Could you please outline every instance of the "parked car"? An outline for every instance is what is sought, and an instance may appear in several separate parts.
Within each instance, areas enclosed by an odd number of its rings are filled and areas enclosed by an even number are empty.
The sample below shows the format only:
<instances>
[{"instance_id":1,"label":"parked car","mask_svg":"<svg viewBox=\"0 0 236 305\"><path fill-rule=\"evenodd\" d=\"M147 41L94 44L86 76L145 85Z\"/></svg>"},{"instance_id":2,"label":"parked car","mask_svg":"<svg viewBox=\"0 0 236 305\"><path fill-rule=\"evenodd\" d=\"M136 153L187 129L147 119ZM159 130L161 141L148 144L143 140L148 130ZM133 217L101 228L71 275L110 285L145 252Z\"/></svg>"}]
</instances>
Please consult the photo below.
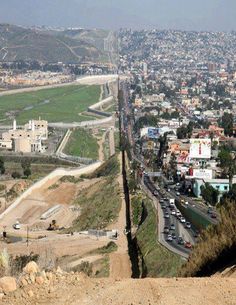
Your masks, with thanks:
<instances>
[{"instance_id":1,"label":"parked car","mask_svg":"<svg viewBox=\"0 0 236 305\"><path fill-rule=\"evenodd\" d=\"M176 194L178 196L180 196L180 192L177 191Z\"/></svg>"},{"instance_id":2,"label":"parked car","mask_svg":"<svg viewBox=\"0 0 236 305\"><path fill-rule=\"evenodd\" d=\"M20 230L21 226L19 222L20 221L16 221L16 222L17 223L13 224L13 228L16 230Z\"/></svg>"},{"instance_id":3,"label":"parked car","mask_svg":"<svg viewBox=\"0 0 236 305\"><path fill-rule=\"evenodd\" d=\"M162 204L161 207L163 210L166 209L166 205L164 204Z\"/></svg>"},{"instance_id":4,"label":"parked car","mask_svg":"<svg viewBox=\"0 0 236 305\"><path fill-rule=\"evenodd\" d=\"M184 217L181 217L180 220L181 223L185 223L186 221Z\"/></svg>"},{"instance_id":5,"label":"parked car","mask_svg":"<svg viewBox=\"0 0 236 305\"><path fill-rule=\"evenodd\" d=\"M173 208L171 211L171 215L176 215L176 212Z\"/></svg>"},{"instance_id":6,"label":"parked car","mask_svg":"<svg viewBox=\"0 0 236 305\"><path fill-rule=\"evenodd\" d=\"M173 224L170 225L170 230L175 230L175 225Z\"/></svg>"},{"instance_id":7,"label":"parked car","mask_svg":"<svg viewBox=\"0 0 236 305\"><path fill-rule=\"evenodd\" d=\"M216 219L217 217L218 216L214 213L212 213L211 215L211 219L212 218Z\"/></svg>"},{"instance_id":8,"label":"parked car","mask_svg":"<svg viewBox=\"0 0 236 305\"><path fill-rule=\"evenodd\" d=\"M172 235L172 239L176 239L176 235L175 232L172 232L171 237Z\"/></svg>"}]
</instances>

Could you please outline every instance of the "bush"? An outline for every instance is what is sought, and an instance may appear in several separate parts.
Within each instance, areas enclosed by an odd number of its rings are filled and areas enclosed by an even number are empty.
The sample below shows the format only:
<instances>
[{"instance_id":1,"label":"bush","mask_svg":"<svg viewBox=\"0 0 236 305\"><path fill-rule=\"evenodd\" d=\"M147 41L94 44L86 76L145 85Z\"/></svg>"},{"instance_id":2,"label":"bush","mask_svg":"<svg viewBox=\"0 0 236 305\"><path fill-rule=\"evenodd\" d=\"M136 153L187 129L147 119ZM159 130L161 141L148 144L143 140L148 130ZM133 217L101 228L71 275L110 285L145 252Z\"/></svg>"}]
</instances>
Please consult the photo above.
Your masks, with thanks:
<instances>
[{"instance_id":1,"label":"bush","mask_svg":"<svg viewBox=\"0 0 236 305\"><path fill-rule=\"evenodd\" d=\"M15 171L14 172L13 171L11 175L13 179L17 179L21 178L21 174L19 172Z\"/></svg>"}]
</instances>

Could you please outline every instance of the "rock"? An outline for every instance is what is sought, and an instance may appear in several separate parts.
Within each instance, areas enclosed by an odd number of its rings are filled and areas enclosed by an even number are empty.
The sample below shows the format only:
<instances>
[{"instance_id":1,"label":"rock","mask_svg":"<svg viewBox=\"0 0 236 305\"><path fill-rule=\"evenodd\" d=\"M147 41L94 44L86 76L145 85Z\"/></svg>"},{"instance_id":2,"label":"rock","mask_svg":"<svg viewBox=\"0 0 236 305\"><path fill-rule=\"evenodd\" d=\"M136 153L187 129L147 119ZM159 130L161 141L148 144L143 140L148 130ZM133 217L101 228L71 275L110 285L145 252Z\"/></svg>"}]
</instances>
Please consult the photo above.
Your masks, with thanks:
<instances>
[{"instance_id":1,"label":"rock","mask_svg":"<svg viewBox=\"0 0 236 305\"><path fill-rule=\"evenodd\" d=\"M29 277L32 284L36 283L35 282L35 275L32 273L30 273Z\"/></svg>"},{"instance_id":2,"label":"rock","mask_svg":"<svg viewBox=\"0 0 236 305\"><path fill-rule=\"evenodd\" d=\"M37 276L35 280L37 284L42 285L44 282L44 278L41 276Z\"/></svg>"},{"instance_id":3,"label":"rock","mask_svg":"<svg viewBox=\"0 0 236 305\"><path fill-rule=\"evenodd\" d=\"M58 266L56 272L56 273L60 274L64 274L63 273L62 269Z\"/></svg>"},{"instance_id":4,"label":"rock","mask_svg":"<svg viewBox=\"0 0 236 305\"><path fill-rule=\"evenodd\" d=\"M1 287L4 293L7 292L11 292L16 290L17 289L16 284L16 279L12 277L4 277L0 279L0 289Z\"/></svg>"},{"instance_id":5,"label":"rock","mask_svg":"<svg viewBox=\"0 0 236 305\"><path fill-rule=\"evenodd\" d=\"M38 265L37 266L36 262L32 261L28 263L23 270L24 272L28 274L35 273L39 272L40 271Z\"/></svg>"},{"instance_id":6,"label":"rock","mask_svg":"<svg viewBox=\"0 0 236 305\"><path fill-rule=\"evenodd\" d=\"M40 273L40 277L41 276L46 280L47 279L46 272L44 270Z\"/></svg>"},{"instance_id":7,"label":"rock","mask_svg":"<svg viewBox=\"0 0 236 305\"><path fill-rule=\"evenodd\" d=\"M47 279L50 281L52 281L53 277L53 274L51 272L47 272L46 275Z\"/></svg>"},{"instance_id":8,"label":"rock","mask_svg":"<svg viewBox=\"0 0 236 305\"><path fill-rule=\"evenodd\" d=\"M33 291L31 290L30 291L29 289L28 294L31 299L34 295Z\"/></svg>"},{"instance_id":9,"label":"rock","mask_svg":"<svg viewBox=\"0 0 236 305\"><path fill-rule=\"evenodd\" d=\"M28 281L23 277L20 281L22 287L23 286L24 287L28 285Z\"/></svg>"}]
</instances>

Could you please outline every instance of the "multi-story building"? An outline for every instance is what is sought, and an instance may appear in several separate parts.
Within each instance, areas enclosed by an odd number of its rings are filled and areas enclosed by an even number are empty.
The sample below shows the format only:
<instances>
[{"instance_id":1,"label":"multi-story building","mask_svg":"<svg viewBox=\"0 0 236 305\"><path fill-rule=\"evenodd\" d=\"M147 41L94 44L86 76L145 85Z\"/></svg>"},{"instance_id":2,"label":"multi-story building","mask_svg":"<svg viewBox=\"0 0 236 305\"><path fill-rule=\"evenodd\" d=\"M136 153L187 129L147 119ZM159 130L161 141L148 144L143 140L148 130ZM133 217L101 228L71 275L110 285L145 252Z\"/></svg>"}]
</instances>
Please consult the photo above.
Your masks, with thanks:
<instances>
[{"instance_id":1,"label":"multi-story building","mask_svg":"<svg viewBox=\"0 0 236 305\"><path fill-rule=\"evenodd\" d=\"M48 122L39 118L39 120L30 120L29 123L25 124L23 128L18 128L15 119L13 122L13 129L2 133L0 140L0 148L14 151L15 152L29 153L38 152L44 152L45 148L42 142L43 141L48 139Z\"/></svg>"}]
</instances>

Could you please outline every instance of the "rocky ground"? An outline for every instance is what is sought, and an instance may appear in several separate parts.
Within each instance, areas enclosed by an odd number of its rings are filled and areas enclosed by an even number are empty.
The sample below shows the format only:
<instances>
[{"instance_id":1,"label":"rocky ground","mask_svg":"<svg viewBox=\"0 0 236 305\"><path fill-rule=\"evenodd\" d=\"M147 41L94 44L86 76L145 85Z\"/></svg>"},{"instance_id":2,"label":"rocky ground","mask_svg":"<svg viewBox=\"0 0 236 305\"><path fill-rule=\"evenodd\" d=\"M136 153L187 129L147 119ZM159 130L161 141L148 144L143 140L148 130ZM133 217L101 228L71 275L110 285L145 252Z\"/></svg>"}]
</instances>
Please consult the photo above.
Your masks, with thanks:
<instances>
[{"instance_id":1,"label":"rocky ground","mask_svg":"<svg viewBox=\"0 0 236 305\"><path fill-rule=\"evenodd\" d=\"M17 281L13 278L6 278L0 279L0 285L2 304L5 305L30 305L32 304L37 305L41 304L54 305L131 305L177 305L181 304L186 305L236 305L236 277L226 277L224 278L217 276L209 278L194 278L148 279L91 279L80 273L65 273L59 268L52 272L40 271L37 265L31 262L25 268L23 273Z\"/></svg>"}]
</instances>

